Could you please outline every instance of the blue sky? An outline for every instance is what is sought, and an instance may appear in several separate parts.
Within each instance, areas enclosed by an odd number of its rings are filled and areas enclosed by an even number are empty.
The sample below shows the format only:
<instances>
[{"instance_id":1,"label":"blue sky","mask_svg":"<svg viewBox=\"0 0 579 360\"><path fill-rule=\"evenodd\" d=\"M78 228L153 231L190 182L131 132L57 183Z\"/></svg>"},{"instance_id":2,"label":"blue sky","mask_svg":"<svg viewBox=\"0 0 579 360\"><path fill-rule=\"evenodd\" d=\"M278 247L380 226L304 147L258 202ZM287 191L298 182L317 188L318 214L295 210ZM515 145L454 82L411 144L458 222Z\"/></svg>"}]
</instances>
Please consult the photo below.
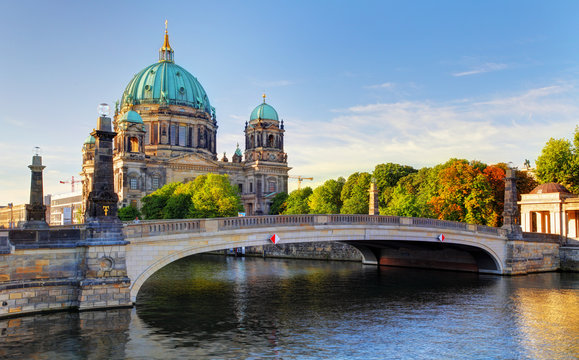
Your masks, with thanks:
<instances>
[{"instance_id":1,"label":"blue sky","mask_svg":"<svg viewBox=\"0 0 579 360\"><path fill-rule=\"evenodd\" d=\"M264 91L286 125L286 149L292 174L315 177L312 185L357 171L371 171L377 163L394 162L420 167L436 165L453 157L475 159L490 163L510 161L520 166L526 158L534 162L548 138L572 137L579 113L578 66L579 2L575 1L524 1L157 1L49 1L3 2L0 6L0 43L4 47L0 61L0 204L28 202L29 170L33 146L41 147L45 166L45 193L63 193L70 187L58 183L80 173L82 143L94 126L99 102L115 103L134 74L157 60L166 18L169 22L169 31L176 63L188 69L201 82L218 113L218 152L231 156L237 142L243 145L243 125Z\"/></svg>"}]
</instances>

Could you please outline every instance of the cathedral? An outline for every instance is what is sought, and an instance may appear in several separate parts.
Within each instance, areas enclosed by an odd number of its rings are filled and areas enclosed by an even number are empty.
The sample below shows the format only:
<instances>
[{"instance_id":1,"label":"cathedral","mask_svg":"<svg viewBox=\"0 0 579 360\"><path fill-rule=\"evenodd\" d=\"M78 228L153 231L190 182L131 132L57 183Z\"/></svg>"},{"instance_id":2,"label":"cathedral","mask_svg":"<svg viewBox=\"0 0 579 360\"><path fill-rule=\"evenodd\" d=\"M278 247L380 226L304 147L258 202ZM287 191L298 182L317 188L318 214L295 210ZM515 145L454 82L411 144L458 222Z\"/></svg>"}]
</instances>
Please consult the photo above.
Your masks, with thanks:
<instances>
[{"instance_id":1,"label":"cathedral","mask_svg":"<svg viewBox=\"0 0 579 360\"><path fill-rule=\"evenodd\" d=\"M192 74L174 62L174 52L169 43L169 35L165 29L164 42L159 51L159 61L141 70L127 85L120 101L115 107L113 123L115 133L113 154L115 190L119 198L119 207L131 205L139 207L142 197L171 182L188 182L206 173L227 174L232 185L237 187L247 215L267 214L273 196L279 192L287 192L288 172L287 155L284 151L284 125L274 108L265 102L266 98L254 109L245 125L245 150L242 154L239 144L230 160L224 155L219 161L216 153L217 123L215 108L211 106L208 96L199 82ZM85 203L92 186L95 138L90 135L83 144L83 164L81 174L83 178L83 203Z\"/></svg>"}]
</instances>

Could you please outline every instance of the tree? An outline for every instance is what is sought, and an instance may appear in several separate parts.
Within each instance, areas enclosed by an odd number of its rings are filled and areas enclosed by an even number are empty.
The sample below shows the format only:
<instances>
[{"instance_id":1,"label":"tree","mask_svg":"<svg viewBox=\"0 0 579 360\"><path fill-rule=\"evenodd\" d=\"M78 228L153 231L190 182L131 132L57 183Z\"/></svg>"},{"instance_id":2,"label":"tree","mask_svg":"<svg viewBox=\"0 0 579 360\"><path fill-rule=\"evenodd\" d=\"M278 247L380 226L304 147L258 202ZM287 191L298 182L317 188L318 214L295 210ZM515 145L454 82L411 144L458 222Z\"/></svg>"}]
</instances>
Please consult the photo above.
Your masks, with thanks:
<instances>
[{"instance_id":1,"label":"tree","mask_svg":"<svg viewBox=\"0 0 579 360\"><path fill-rule=\"evenodd\" d=\"M126 206L119 209L118 210L118 217L119 217L121 221L129 221L134 220L141 216L141 214L137 207L131 206Z\"/></svg>"},{"instance_id":2,"label":"tree","mask_svg":"<svg viewBox=\"0 0 579 360\"><path fill-rule=\"evenodd\" d=\"M434 197L430 200L435 213L439 219L458 221L486 225L496 225L499 215L493 205L494 197L493 190L490 183L481 169L484 167L478 162L471 164L462 160L456 160L438 173L438 195Z\"/></svg>"},{"instance_id":3,"label":"tree","mask_svg":"<svg viewBox=\"0 0 579 360\"><path fill-rule=\"evenodd\" d=\"M381 215L389 215L413 217L424 217L429 218L434 217L432 207L429 202L433 195L429 190L435 186L429 183L431 179L430 173L434 170L430 168L422 168L418 172L410 174L399 180L397 185L392 189L389 201L387 207L381 210Z\"/></svg>"},{"instance_id":4,"label":"tree","mask_svg":"<svg viewBox=\"0 0 579 360\"><path fill-rule=\"evenodd\" d=\"M173 193L167 201L165 206L163 210L163 217L166 219L181 219L189 217L189 211L192 204L192 197L194 193L195 189L194 182L190 182L180 184L177 186Z\"/></svg>"},{"instance_id":5,"label":"tree","mask_svg":"<svg viewBox=\"0 0 579 360\"><path fill-rule=\"evenodd\" d=\"M292 191L289 195L286 201L287 206L283 214L310 214L310 209L308 203L308 199L313 192L310 187L305 187L305 188Z\"/></svg>"},{"instance_id":6,"label":"tree","mask_svg":"<svg viewBox=\"0 0 579 360\"><path fill-rule=\"evenodd\" d=\"M546 144L542 150L541 154L536 161L536 173L538 178L541 183L553 182L562 184L569 188L573 192L579 191L579 127L576 126L573 143L566 139L557 139L551 138Z\"/></svg>"},{"instance_id":7,"label":"tree","mask_svg":"<svg viewBox=\"0 0 579 360\"><path fill-rule=\"evenodd\" d=\"M518 196L518 200L521 200L521 194L527 194L531 192L534 188L538 186L537 182L528 172L516 170L516 185Z\"/></svg>"},{"instance_id":8,"label":"tree","mask_svg":"<svg viewBox=\"0 0 579 360\"><path fill-rule=\"evenodd\" d=\"M280 192L275 195L272 200L272 203L269 210L269 214L272 215L277 215L282 214L285 210L287 205L286 202L288 195L286 192Z\"/></svg>"},{"instance_id":9,"label":"tree","mask_svg":"<svg viewBox=\"0 0 579 360\"><path fill-rule=\"evenodd\" d=\"M369 188L371 179L371 175L365 172L361 173L356 172L356 173L350 175L344 185L341 194L341 199L343 203L340 213L343 214L368 214L369 208Z\"/></svg>"},{"instance_id":10,"label":"tree","mask_svg":"<svg viewBox=\"0 0 579 360\"><path fill-rule=\"evenodd\" d=\"M163 211L169 199L173 193L180 183L176 182L174 183L170 183L158 189L152 193L142 198L143 205L141 209L142 214L144 215L146 219L161 219L165 218Z\"/></svg>"},{"instance_id":11,"label":"tree","mask_svg":"<svg viewBox=\"0 0 579 360\"><path fill-rule=\"evenodd\" d=\"M310 213L317 214L339 214L342 206L341 193L345 182L344 178L341 177L336 180L331 179L326 181L323 185L317 187L309 198Z\"/></svg>"},{"instance_id":12,"label":"tree","mask_svg":"<svg viewBox=\"0 0 579 360\"><path fill-rule=\"evenodd\" d=\"M397 184L400 179L410 174L417 172L417 170L410 166L391 163L384 164L380 164L376 166L372 175L376 183L379 194L379 207L385 208L387 205L391 197L393 189Z\"/></svg>"},{"instance_id":13,"label":"tree","mask_svg":"<svg viewBox=\"0 0 579 360\"><path fill-rule=\"evenodd\" d=\"M188 216L194 218L207 218L236 216L239 211L243 211L241 200L238 193L238 189L230 184L228 175L208 174L198 176L193 182L191 190L193 194L191 198L191 203L189 209Z\"/></svg>"}]
</instances>

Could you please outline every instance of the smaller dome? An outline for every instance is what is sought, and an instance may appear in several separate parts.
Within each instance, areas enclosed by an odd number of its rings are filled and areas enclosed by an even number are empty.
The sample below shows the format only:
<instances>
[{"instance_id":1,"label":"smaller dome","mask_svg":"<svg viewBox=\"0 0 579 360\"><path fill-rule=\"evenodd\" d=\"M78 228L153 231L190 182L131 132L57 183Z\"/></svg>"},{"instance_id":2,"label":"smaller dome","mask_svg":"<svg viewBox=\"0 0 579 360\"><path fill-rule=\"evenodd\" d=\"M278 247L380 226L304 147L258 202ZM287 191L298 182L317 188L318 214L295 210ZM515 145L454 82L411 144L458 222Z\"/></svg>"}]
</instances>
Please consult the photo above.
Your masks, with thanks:
<instances>
[{"instance_id":1,"label":"smaller dome","mask_svg":"<svg viewBox=\"0 0 579 360\"><path fill-rule=\"evenodd\" d=\"M250 121L261 119L262 120L273 120L278 121L278 115L275 109L271 106L264 102L255 108L252 112L250 117Z\"/></svg>"},{"instance_id":2,"label":"smaller dome","mask_svg":"<svg viewBox=\"0 0 579 360\"><path fill-rule=\"evenodd\" d=\"M555 193L569 193L571 192L562 185L557 183L546 183L538 186L530 192L532 193L530 194L536 194Z\"/></svg>"},{"instance_id":3,"label":"smaller dome","mask_svg":"<svg viewBox=\"0 0 579 360\"><path fill-rule=\"evenodd\" d=\"M86 139L83 144L95 144L96 142L95 138L91 135L89 135Z\"/></svg>"},{"instance_id":4,"label":"smaller dome","mask_svg":"<svg viewBox=\"0 0 579 360\"><path fill-rule=\"evenodd\" d=\"M119 123L124 122L128 122L140 124L143 124L143 121L140 115L136 112L132 110L127 111L129 112L124 113L119 121Z\"/></svg>"}]
</instances>

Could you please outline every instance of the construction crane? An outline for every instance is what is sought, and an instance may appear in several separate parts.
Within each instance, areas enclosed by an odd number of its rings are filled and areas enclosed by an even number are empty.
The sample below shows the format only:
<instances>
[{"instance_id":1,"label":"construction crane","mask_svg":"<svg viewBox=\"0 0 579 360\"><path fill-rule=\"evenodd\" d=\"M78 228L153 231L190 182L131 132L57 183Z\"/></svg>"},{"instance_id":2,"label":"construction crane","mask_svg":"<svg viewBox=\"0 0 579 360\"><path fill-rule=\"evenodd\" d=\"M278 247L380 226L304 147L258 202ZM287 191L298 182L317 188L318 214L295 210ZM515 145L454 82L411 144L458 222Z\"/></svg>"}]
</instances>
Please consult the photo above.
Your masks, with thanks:
<instances>
[{"instance_id":1,"label":"construction crane","mask_svg":"<svg viewBox=\"0 0 579 360\"><path fill-rule=\"evenodd\" d=\"M313 180L313 177L303 177L298 175L296 176L289 175L288 177L290 178L297 179L298 181L298 190L302 189L301 188L301 182L304 180Z\"/></svg>"},{"instance_id":2,"label":"construction crane","mask_svg":"<svg viewBox=\"0 0 579 360\"><path fill-rule=\"evenodd\" d=\"M70 183L71 185L71 192L74 192L74 184L76 183L80 183L83 181L81 180L75 180L74 176L72 176L70 181L60 181L61 184L65 184Z\"/></svg>"}]
</instances>

